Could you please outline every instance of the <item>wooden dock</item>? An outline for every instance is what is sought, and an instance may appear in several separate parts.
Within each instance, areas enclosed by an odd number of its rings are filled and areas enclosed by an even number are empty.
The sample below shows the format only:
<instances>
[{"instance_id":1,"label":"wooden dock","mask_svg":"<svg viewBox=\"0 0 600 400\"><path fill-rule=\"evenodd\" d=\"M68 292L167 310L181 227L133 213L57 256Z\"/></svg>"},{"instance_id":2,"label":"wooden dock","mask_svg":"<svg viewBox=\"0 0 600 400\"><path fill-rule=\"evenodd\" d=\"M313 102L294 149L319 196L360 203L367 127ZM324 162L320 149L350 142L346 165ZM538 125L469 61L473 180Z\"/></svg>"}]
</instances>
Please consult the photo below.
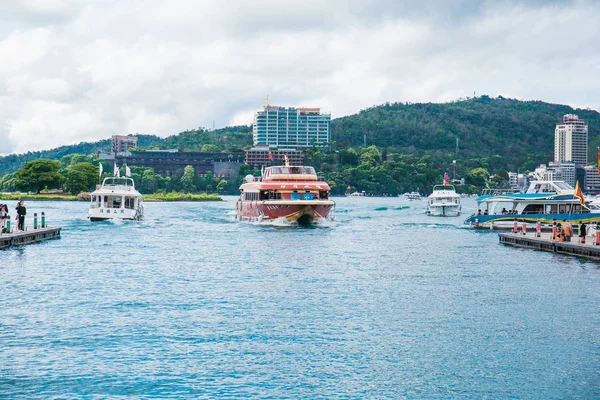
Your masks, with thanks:
<instances>
[{"instance_id":1,"label":"wooden dock","mask_svg":"<svg viewBox=\"0 0 600 400\"><path fill-rule=\"evenodd\" d=\"M0 234L0 249L2 249L17 245L23 245L35 243L42 241L61 237L60 236L61 228L55 227L48 227L35 229L32 227L27 227L26 231L13 231L10 233L6 233Z\"/></svg>"},{"instance_id":2,"label":"wooden dock","mask_svg":"<svg viewBox=\"0 0 600 400\"><path fill-rule=\"evenodd\" d=\"M586 236L586 244L579 243L579 237L575 236L571 237L571 242L567 242L553 241L551 233L541 233L541 237L536 237L534 232L528 232L526 236L520 233L500 233L499 238L500 242L509 245L530 248L558 253L590 258L600 260L600 246L594 244L594 237L590 236Z\"/></svg>"}]
</instances>

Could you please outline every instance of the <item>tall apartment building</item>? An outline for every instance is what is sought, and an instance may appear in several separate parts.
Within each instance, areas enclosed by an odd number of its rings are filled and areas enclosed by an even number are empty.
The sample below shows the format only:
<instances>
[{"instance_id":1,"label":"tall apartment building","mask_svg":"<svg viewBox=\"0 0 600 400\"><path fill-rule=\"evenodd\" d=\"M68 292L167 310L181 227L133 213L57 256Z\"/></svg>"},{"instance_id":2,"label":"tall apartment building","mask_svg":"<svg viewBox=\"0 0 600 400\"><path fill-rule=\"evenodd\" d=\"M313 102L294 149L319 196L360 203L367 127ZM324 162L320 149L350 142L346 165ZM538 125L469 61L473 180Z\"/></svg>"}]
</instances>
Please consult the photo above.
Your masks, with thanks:
<instances>
[{"instance_id":1,"label":"tall apartment building","mask_svg":"<svg viewBox=\"0 0 600 400\"><path fill-rule=\"evenodd\" d=\"M554 163L558 164L565 163L574 163L580 166L587 166L588 136L588 124L584 121L579 119L577 115L571 114L566 114L563 118L563 122L556 125L555 132L554 155Z\"/></svg>"},{"instance_id":2,"label":"tall apartment building","mask_svg":"<svg viewBox=\"0 0 600 400\"><path fill-rule=\"evenodd\" d=\"M134 136L113 135L111 139L111 144L112 152L117 153L123 152L127 152L131 148L137 147L138 137Z\"/></svg>"},{"instance_id":3,"label":"tall apartment building","mask_svg":"<svg viewBox=\"0 0 600 400\"><path fill-rule=\"evenodd\" d=\"M253 128L253 140L254 146L262 146L290 148L328 147L331 137L331 114L321 113L320 108L289 108L266 105L263 110L255 112Z\"/></svg>"}]
</instances>

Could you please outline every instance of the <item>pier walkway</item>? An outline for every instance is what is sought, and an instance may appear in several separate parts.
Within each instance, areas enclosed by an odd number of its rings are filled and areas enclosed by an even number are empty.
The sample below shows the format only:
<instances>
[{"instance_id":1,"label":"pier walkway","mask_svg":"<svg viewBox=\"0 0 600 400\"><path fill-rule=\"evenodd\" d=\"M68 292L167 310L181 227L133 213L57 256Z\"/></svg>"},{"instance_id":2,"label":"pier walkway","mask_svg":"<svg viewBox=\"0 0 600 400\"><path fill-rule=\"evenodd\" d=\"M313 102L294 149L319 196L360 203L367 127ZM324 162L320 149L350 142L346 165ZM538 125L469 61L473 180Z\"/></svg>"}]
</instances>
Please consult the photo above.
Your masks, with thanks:
<instances>
[{"instance_id":1,"label":"pier walkway","mask_svg":"<svg viewBox=\"0 0 600 400\"><path fill-rule=\"evenodd\" d=\"M61 227L48 227L35 229L31 227L27 227L25 231L13 231L10 233L6 233L0 234L0 249L4 249L14 245L24 245L61 237L60 236Z\"/></svg>"},{"instance_id":2,"label":"pier walkway","mask_svg":"<svg viewBox=\"0 0 600 400\"><path fill-rule=\"evenodd\" d=\"M600 260L600 246L594 244L594 237L590 236L586 236L586 244L579 243L579 237L573 236L570 242L553 241L551 233L541 233L541 237L536 237L534 232L528 232L526 236L520 233L500 233L499 238L500 242L508 245L531 248L558 253L574 255Z\"/></svg>"}]
</instances>

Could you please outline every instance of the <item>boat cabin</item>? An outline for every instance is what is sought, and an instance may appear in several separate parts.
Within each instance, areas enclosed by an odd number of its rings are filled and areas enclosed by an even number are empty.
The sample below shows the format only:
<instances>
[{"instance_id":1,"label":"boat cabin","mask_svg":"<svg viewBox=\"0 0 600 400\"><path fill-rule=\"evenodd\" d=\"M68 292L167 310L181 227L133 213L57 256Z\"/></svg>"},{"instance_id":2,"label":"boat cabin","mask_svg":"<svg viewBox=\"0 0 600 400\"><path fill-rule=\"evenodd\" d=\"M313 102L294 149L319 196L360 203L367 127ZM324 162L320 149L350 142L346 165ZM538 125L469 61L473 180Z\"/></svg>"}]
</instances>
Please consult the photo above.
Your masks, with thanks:
<instances>
[{"instance_id":1,"label":"boat cabin","mask_svg":"<svg viewBox=\"0 0 600 400\"><path fill-rule=\"evenodd\" d=\"M265 168L262 181L317 181L318 178L313 167L297 166L274 166Z\"/></svg>"},{"instance_id":2,"label":"boat cabin","mask_svg":"<svg viewBox=\"0 0 600 400\"><path fill-rule=\"evenodd\" d=\"M124 209L136 210L142 201L141 195L135 190L134 181L130 178L110 177L112 178L105 178L103 184L97 186L97 190L91 194L91 208Z\"/></svg>"},{"instance_id":3,"label":"boat cabin","mask_svg":"<svg viewBox=\"0 0 600 400\"><path fill-rule=\"evenodd\" d=\"M330 187L325 183L319 180L313 167L299 166L272 166L264 169L262 176L262 181L258 182L248 180L252 185L243 187L242 200L246 201L281 200L328 200Z\"/></svg>"}]
</instances>

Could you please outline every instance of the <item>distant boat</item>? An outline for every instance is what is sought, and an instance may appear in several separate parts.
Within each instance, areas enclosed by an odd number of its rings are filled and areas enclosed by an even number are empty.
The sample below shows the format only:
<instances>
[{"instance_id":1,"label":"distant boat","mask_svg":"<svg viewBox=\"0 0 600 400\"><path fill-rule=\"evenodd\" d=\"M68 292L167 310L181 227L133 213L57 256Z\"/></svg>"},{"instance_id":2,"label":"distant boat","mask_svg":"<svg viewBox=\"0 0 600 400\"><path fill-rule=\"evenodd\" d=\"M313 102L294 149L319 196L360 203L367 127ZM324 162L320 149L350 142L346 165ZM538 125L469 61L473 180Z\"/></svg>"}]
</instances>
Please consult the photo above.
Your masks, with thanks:
<instances>
[{"instance_id":1,"label":"distant boat","mask_svg":"<svg viewBox=\"0 0 600 400\"><path fill-rule=\"evenodd\" d=\"M88 211L88 218L92 221L97 221L114 219L131 220L142 220L144 215L143 196L135 188L134 182L132 178L110 177L104 179L102 185L98 185L96 190L90 194L91 200L90 207Z\"/></svg>"},{"instance_id":2,"label":"distant boat","mask_svg":"<svg viewBox=\"0 0 600 400\"><path fill-rule=\"evenodd\" d=\"M404 197L409 200L421 200L421 195L417 192L411 192L409 193L404 193Z\"/></svg>"},{"instance_id":3,"label":"distant boat","mask_svg":"<svg viewBox=\"0 0 600 400\"><path fill-rule=\"evenodd\" d=\"M432 194L428 198L428 203L427 214L434 216L457 216L460 214L461 210L460 196L456 192L454 186L446 184L442 185L434 185Z\"/></svg>"},{"instance_id":4,"label":"distant boat","mask_svg":"<svg viewBox=\"0 0 600 400\"><path fill-rule=\"evenodd\" d=\"M355 192L347 194L345 195L348 197L362 197L366 196L365 191L360 191L362 192Z\"/></svg>"}]
</instances>

